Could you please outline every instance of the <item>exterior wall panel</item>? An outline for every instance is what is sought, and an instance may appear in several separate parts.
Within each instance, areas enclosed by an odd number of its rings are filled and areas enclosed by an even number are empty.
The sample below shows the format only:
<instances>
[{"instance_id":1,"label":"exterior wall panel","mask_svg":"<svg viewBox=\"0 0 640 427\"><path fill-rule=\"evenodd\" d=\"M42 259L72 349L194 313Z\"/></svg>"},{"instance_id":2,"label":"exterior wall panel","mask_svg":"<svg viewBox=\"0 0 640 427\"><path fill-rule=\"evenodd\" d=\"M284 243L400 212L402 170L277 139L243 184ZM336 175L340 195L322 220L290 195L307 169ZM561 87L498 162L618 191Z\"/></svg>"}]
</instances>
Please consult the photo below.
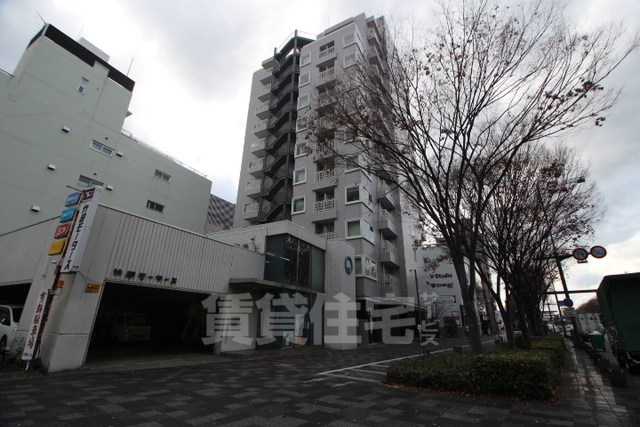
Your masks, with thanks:
<instances>
[{"instance_id":1,"label":"exterior wall panel","mask_svg":"<svg viewBox=\"0 0 640 427\"><path fill-rule=\"evenodd\" d=\"M213 293L222 293L227 291L229 274L231 270L233 249L230 245L212 240L206 237L142 218L112 210L109 214L117 217L117 221L111 221L106 225L112 228L116 238L110 251L111 255L106 280L119 282L189 291ZM135 276L127 279L127 272L135 272Z\"/></svg>"}]
</instances>

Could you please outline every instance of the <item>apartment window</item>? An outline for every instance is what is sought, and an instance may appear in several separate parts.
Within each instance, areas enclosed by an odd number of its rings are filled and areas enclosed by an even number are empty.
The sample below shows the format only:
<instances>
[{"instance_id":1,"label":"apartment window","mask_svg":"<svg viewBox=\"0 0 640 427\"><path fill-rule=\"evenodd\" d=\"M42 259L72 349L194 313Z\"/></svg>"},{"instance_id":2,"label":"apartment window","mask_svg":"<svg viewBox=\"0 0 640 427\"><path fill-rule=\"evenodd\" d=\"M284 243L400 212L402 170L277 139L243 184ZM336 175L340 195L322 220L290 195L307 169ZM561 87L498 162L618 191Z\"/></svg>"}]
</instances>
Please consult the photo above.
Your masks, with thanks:
<instances>
[{"instance_id":1,"label":"apartment window","mask_svg":"<svg viewBox=\"0 0 640 427\"><path fill-rule=\"evenodd\" d=\"M358 186L354 186L350 187L346 187L346 202L347 204L357 202L361 201L360 200L360 187Z\"/></svg>"},{"instance_id":2,"label":"apartment window","mask_svg":"<svg viewBox=\"0 0 640 427\"><path fill-rule=\"evenodd\" d=\"M146 207L149 209L162 213L164 209L164 205L148 200L147 203Z\"/></svg>"},{"instance_id":3,"label":"apartment window","mask_svg":"<svg viewBox=\"0 0 640 427\"><path fill-rule=\"evenodd\" d=\"M346 170L347 172L357 170L360 168L360 163L359 156L357 155L355 156L347 157L346 160Z\"/></svg>"},{"instance_id":4,"label":"apartment window","mask_svg":"<svg viewBox=\"0 0 640 427\"><path fill-rule=\"evenodd\" d=\"M295 145L295 157L299 157L303 156L307 154L307 146L308 146L307 142L300 142Z\"/></svg>"},{"instance_id":5,"label":"apartment window","mask_svg":"<svg viewBox=\"0 0 640 427\"><path fill-rule=\"evenodd\" d=\"M346 47L355 43L356 41L356 37L355 32L353 32L348 34L343 37L343 47Z\"/></svg>"},{"instance_id":6,"label":"apartment window","mask_svg":"<svg viewBox=\"0 0 640 427\"><path fill-rule=\"evenodd\" d=\"M365 203L369 208L373 208L373 197L369 191L365 187L361 186L352 186L346 188L346 204L361 202Z\"/></svg>"},{"instance_id":7,"label":"apartment window","mask_svg":"<svg viewBox=\"0 0 640 427\"><path fill-rule=\"evenodd\" d=\"M294 170L293 177L293 183L294 185L304 183L306 182L307 173L306 172L306 168L302 168L300 169Z\"/></svg>"},{"instance_id":8,"label":"apartment window","mask_svg":"<svg viewBox=\"0 0 640 427\"><path fill-rule=\"evenodd\" d=\"M377 266L376 262L372 259L366 256L356 256L354 260L354 267L356 275L363 275L373 279L377 279Z\"/></svg>"},{"instance_id":9,"label":"apartment window","mask_svg":"<svg viewBox=\"0 0 640 427\"><path fill-rule=\"evenodd\" d=\"M297 108L300 109L309 106L310 102L309 93L301 95L300 96L298 99L298 103Z\"/></svg>"},{"instance_id":10,"label":"apartment window","mask_svg":"<svg viewBox=\"0 0 640 427\"><path fill-rule=\"evenodd\" d=\"M347 68L356 64L356 54L354 53L353 53L346 55L343 59L343 68Z\"/></svg>"},{"instance_id":11,"label":"apartment window","mask_svg":"<svg viewBox=\"0 0 640 427\"><path fill-rule=\"evenodd\" d=\"M305 212L305 196L303 196L299 197L293 198L292 203L292 213L294 214L301 213Z\"/></svg>"},{"instance_id":12,"label":"apartment window","mask_svg":"<svg viewBox=\"0 0 640 427\"><path fill-rule=\"evenodd\" d=\"M114 150L111 148L101 143L94 140L91 143L90 148L94 150L106 155L110 157L112 157L112 155Z\"/></svg>"},{"instance_id":13,"label":"apartment window","mask_svg":"<svg viewBox=\"0 0 640 427\"><path fill-rule=\"evenodd\" d=\"M311 61L311 53L309 52L301 56L300 62L300 66L303 66L309 64Z\"/></svg>"},{"instance_id":14,"label":"apartment window","mask_svg":"<svg viewBox=\"0 0 640 427\"><path fill-rule=\"evenodd\" d=\"M88 187L95 187L97 186L104 187L104 183L90 178L82 175L78 178L78 184L79 186Z\"/></svg>"},{"instance_id":15,"label":"apartment window","mask_svg":"<svg viewBox=\"0 0 640 427\"><path fill-rule=\"evenodd\" d=\"M154 175L155 177L160 179L166 182L170 182L171 176L157 169L156 168Z\"/></svg>"},{"instance_id":16,"label":"apartment window","mask_svg":"<svg viewBox=\"0 0 640 427\"><path fill-rule=\"evenodd\" d=\"M82 78L77 90L79 93L84 94L87 88L89 82L86 78Z\"/></svg>"},{"instance_id":17,"label":"apartment window","mask_svg":"<svg viewBox=\"0 0 640 427\"><path fill-rule=\"evenodd\" d=\"M357 238L362 237L368 240L372 243L375 243L375 229L370 223L363 219L356 220L347 221L347 238Z\"/></svg>"},{"instance_id":18,"label":"apartment window","mask_svg":"<svg viewBox=\"0 0 640 427\"><path fill-rule=\"evenodd\" d=\"M301 118L297 120L296 125L296 131L299 131L306 130L308 126L308 123L307 118Z\"/></svg>"},{"instance_id":19,"label":"apartment window","mask_svg":"<svg viewBox=\"0 0 640 427\"><path fill-rule=\"evenodd\" d=\"M305 73L300 75L299 83L299 86L303 86L310 83L310 79L311 73L309 72Z\"/></svg>"}]
</instances>

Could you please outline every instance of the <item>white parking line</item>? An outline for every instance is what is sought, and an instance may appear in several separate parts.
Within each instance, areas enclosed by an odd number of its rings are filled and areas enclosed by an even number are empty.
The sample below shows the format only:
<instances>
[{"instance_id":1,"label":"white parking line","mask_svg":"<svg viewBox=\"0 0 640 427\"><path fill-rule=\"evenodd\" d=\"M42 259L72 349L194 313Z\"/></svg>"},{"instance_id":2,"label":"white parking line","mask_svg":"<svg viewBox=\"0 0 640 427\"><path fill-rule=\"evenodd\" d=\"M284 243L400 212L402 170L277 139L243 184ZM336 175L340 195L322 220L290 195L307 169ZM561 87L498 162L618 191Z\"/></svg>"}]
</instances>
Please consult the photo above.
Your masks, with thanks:
<instances>
[{"instance_id":1,"label":"white parking line","mask_svg":"<svg viewBox=\"0 0 640 427\"><path fill-rule=\"evenodd\" d=\"M350 379L355 379L360 381L377 382L376 380L365 378L354 377L343 374L336 374L338 373L352 370L367 373L372 373L377 375L384 374L385 372L365 370L361 368L379 365L388 364L397 361L421 356L421 354L412 355L406 356L374 362L358 365L317 373L316 375L320 375ZM433 351L430 354L444 353L443 352L453 351L453 348L449 348ZM493 341L486 341L482 344L487 344ZM469 345L463 345L462 348L469 347Z\"/></svg>"}]
</instances>

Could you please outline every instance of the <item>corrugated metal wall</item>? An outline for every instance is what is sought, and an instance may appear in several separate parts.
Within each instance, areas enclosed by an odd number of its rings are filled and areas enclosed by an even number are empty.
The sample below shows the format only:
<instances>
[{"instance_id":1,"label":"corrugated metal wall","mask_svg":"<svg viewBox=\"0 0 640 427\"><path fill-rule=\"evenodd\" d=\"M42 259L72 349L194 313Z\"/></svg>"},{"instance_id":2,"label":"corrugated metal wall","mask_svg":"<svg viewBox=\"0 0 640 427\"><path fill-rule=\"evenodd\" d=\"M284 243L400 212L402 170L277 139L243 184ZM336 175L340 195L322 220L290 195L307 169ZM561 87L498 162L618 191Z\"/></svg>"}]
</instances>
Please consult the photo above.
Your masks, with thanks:
<instances>
[{"instance_id":1,"label":"corrugated metal wall","mask_svg":"<svg viewBox=\"0 0 640 427\"><path fill-rule=\"evenodd\" d=\"M112 228L115 235L112 248L101 248L97 251L102 254L109 254L110 258L106 280L200 292L227 293L234 248L227 244L217 242L200 235L135 216L111 210L107 213L108 219L103 226ZM135 272L135 278L126 278L127 272ZM142 279L140 273L146 275ZM171 283L175 277L175 284Z\"/></svg>"}]
</instances>

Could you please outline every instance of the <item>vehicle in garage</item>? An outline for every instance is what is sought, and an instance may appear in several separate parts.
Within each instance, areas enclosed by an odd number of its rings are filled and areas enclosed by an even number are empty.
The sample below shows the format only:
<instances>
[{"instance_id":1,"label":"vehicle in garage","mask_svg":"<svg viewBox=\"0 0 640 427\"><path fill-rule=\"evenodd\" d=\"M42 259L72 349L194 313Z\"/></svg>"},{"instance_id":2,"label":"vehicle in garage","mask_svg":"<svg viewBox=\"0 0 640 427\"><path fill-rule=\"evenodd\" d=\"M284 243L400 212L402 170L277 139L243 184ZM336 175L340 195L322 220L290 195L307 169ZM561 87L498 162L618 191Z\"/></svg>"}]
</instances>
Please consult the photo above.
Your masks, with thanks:
<instances>
[{"instance_id":1,"label":"vehicle in garage","mask_svg":"<svg viewBox=\"0 0 640 427\"><path fill-rule=\"evenodd\" d=\"M20 319L23 309L23 305L12 305L9 304L5 305L0 305L0 353L4 352L5 349L10 350Z\"/></svg>"},{"instance_id":2,"label":"vehicle in garage","mask_svg":"<svg viewBox=\"0 0 640 427\"><path fill-rule=\"evenodd\" d=\"M141 313L119 313L116 317L111 333L112 341L117 342L146 341L151 341L151 323L148 315Z\"/></svg>"}]
</instances>

